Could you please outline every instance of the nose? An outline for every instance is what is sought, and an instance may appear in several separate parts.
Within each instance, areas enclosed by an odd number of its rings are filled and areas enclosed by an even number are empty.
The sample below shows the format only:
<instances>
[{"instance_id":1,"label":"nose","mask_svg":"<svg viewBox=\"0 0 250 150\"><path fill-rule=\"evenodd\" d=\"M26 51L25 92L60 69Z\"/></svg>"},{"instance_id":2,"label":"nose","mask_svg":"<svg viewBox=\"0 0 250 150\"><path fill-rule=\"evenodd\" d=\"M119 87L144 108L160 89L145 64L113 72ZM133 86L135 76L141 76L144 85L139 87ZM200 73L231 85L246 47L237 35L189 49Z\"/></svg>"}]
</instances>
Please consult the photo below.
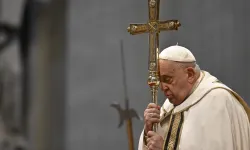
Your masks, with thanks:
<instances>
[{"instance_id":1,"label":"nose","mask_svg":"<svg viewBox=\"0 0 250 150\"><path fill-rule=\"evenodd\" d=\"M162 91L168 90L169 89L167 84L166 83L162 83L161 81L160 86Z\"/></svg>"}]
</instances>

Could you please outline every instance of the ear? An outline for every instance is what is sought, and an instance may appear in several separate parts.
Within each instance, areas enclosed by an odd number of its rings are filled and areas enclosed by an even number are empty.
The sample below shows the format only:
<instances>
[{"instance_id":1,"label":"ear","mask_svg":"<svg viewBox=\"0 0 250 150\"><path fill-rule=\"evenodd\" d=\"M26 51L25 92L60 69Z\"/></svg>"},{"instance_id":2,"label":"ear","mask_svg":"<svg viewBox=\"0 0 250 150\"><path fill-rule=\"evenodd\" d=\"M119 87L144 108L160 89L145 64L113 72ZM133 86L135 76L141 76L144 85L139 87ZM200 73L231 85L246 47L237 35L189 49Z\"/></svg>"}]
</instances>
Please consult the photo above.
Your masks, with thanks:
<instances>
[{"instance_id":1,"label":"ear","mask_svg":"<svg viewBox=\"0 0 250 150\"><path fill-rule=\"evenodd\" d=\"M194 83L195 81L195 72L194 68L190 67L186 68L186 69L188 77L188 82L190 83Z\"/></svg>"}]
</instances>

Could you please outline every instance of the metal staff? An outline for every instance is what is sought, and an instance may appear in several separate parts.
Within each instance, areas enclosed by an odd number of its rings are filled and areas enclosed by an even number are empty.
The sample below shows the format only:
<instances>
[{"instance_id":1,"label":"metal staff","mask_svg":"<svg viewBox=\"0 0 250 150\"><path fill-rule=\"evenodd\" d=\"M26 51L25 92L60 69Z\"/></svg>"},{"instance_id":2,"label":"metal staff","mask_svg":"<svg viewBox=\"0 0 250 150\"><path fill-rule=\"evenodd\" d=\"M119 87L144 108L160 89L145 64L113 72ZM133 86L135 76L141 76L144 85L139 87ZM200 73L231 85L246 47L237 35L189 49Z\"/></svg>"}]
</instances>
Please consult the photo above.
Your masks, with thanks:
<instances>
[{"instance_id":1,"label":"metal staff","mask_svg":"<svg viewBox=\"0 0 250 150\"><path fill-rule=\"evenodd\" d=\"M159 20L159 14L160 0L148 0L149 18L149 19L148 23L144 24L130 24L130 25L127 30L133 35L144 33L149 33L149 56L148 69L149 73L148 80L148 84L151 90L152 96L152 102L156 104L157 104L157 97L160 80L159 79L159 66L158 62L159 48L159 35L160 31L174 30L178 30L181 24L178 20L174 20L162 21ZM153 131L156 131L156 124L154 124L153 127Z\"/></svg>"}]
</instances>

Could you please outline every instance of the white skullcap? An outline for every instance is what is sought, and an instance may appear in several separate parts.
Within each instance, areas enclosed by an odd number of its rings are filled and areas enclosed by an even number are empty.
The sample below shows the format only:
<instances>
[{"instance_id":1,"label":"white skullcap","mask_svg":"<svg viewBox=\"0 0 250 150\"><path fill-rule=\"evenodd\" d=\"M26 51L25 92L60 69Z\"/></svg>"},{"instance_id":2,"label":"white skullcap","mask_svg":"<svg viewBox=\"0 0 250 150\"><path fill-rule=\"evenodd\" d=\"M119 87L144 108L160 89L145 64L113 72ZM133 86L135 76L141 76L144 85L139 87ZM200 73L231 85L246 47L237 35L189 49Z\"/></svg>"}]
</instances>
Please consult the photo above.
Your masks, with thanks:
<instances>
[{"instance_id":1,"label":"white skullcap","mask_svg":"<svg viewBox=\"0 0 250 150\"><path fill-rule=\"evenodd\" d=\"M163 50L159 55L159 59L175 61L180 62L195 62L196 60L193 54L186 48L181 46L175 45L173 46L171 46Z\"/></svg>"}]
</instances>

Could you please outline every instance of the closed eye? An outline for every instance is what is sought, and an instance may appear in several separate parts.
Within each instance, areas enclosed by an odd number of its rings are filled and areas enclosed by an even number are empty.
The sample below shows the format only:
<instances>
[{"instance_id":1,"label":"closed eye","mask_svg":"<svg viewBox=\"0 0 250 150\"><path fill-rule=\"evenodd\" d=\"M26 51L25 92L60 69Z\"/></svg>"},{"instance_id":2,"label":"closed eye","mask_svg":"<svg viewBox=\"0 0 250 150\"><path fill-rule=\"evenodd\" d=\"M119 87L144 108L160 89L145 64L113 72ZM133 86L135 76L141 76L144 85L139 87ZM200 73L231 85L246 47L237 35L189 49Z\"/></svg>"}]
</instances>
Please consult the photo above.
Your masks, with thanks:
<instances>
[{"instance_id":1,"label":"closed eye","mask_svg":"<svg viewBox=\"0 0 250 150\"><path fill-rule=\"evenodd\" d=\"M160 76L160 82L167 83L167 84L171 84L173 80L173 78L169 76L165 75L161 75L163 76Z\"/></svg>"}]
</instances>

